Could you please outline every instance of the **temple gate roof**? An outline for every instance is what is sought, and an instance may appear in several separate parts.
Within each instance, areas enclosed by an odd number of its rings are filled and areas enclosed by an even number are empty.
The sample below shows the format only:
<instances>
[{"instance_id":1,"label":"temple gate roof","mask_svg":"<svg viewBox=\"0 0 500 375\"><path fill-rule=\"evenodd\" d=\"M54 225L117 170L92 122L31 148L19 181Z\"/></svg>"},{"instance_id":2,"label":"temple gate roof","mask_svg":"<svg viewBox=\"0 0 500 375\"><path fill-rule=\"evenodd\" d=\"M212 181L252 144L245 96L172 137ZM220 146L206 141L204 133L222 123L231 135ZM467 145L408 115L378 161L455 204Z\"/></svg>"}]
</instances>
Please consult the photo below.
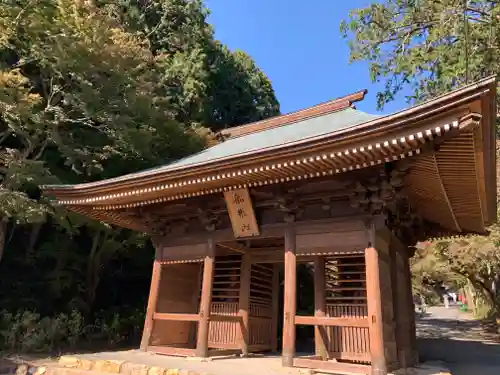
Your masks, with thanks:
<instances>
[{"instance_id":1,"label":"temple gate roof","mask_svg":"<svg viewBox=\"0 0 500 375\"><path fill-rule=\"evenodd\" d=\"M367 91L362 91L300 111L223 131L224 141L193 155L172 163L147 170L101 181L74 185L51 185L42 187L45 194L55 197L58 203L83 214L121 225L119 220L105 219L105 212L117 214L119 210L213 194L236 188L261 186L335 175L404 159L413 160L411 170L406 182L409 186L408 195L419 207L426 219L459 232L479 232L496 220L495 122L496 118L496 78L487 78L397 113L383 116L371 115L355 109L352 104L363 99Z\"/></svg>"}]
</instances>

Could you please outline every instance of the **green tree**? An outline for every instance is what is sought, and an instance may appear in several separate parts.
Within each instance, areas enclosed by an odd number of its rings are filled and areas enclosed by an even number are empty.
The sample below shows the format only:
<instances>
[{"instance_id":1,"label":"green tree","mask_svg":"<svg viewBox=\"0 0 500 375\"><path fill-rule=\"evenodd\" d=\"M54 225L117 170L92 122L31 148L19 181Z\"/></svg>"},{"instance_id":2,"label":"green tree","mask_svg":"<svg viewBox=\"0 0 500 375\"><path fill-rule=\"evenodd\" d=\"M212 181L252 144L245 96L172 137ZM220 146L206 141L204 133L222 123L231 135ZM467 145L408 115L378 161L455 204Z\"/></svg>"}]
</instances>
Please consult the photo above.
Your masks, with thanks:
<instances>
[{"instance_id":1,"label":"green tree","mask_svg":"<svg viewBox=\"0 0 500 375\"><path fill-rule=\"evenodd\" d=\"M160 59L151 54L147 40L126 31L104 12L88 3L65 0L20 2L4 0L0 4L0 82L0 210L0 255L3 249L8 224L13 225L43 220L49 207L39 199L38 185L47 182L74 182L108 177L184 156L203 147L204 141L190 124L182 124L175 120L176 112L168 104L160 79L166 73Z\"/></svg>"},{"instance_id":2,"label":"green tree","mask_svg":"<svg viewBox=\"0 0 500 375\"><path fill-rule=\"evenodd\" d=\"M248 56L240 52L233 53L214 39L212 28L206 21L207 11L201 2L184 0L140 1L0 0L0 260L0 305L22 320L25 314L14 314L28 307L38 312L29 319L44 317L33 332L46 331L47 316L72 322L75 335L58 334L70 337L72 342L79 337L83 324L92 326L95 318L101 330L110 330L123 337L140 326L149 286L154 249L144 236L94 221L53 206L40 196L38 185L48 183L77 183L115 176L166 163L201 149L214 135L204 124L215 130L228 126L261 119L279 113L279 107L269 81ZM76 319L69 319L67 313L74 309ZM115 341L114 334L109 333L104 339ZM4 332L0 326L0 351ZM105 324L103 316L113 318ZM16 325L10 320L6 327Z\"/></svg>"},{"instance_id":3,"label":"green tree","mask_svg":"<svg viewBox=\"0 0 500 375\"><path fill-rule=\"evenodd\" d=\"M444 283L458 287L465 286L468 282L479 293L485 305L491 314L500 312L500 294L498 289L500 281L500 232L497 225L491 228L490 236L469 236L457 238L447 238L437 239L422 245L412 260L412 272L416 289L429 288L440 286Z\"/></svg>"},{"instance_id":4,"label":"green tree","mask_svg":"<svg viewBox=\"0 0 500 375\"><path fill-rule=\"evenodd\" d=\"M379 109L403 92L409 92L406 98L409 103L420 102L483 77L498 73L500 69L499 49L500 45L500 2L491 0L387 0L375 1L363 8L351 10L348 20L341 23L341 31L349 43L351 62L368 61L372 81L384 83L384 89L377 94ZM490 228L491 233L488 237L474 236L455 239L444 239L433 241L425 251L413 260L414 280L421 285L446 282L463 282L467 280L482 294L487 304L496 312L500 311L498 292L500 269L499 229L496 225Z\"/></svg>"},{"instance_id":5,"label":"green tree","mask_svg":"<svg viewBox=\"0 0 500 375\"><path fill-rule=\"evenodd\" d=\"M396 97L401 90L406 89L411 93L406 97L409 102L419 102L474 80L497 73L500 67L498 53L500 45L499 31L500 2L487 0L386 0L379 2L374 2L367 7L351 10L349 19L341 23L341 31L348 40L351 52L350 61L369 61L372 82L384 82L384 90L377 95L379 108Z\"/></svg>"},{"instance_id":6,"label":"green tree","mask_svg":"<svg viewBox=\"0 0 500 375\"><path fill-rule=\"evenodd\" d=\"M219 42L215 42L210 53L211 68L209 75L207 93L204 103L204 109L199 121L215 130L220 130L231 126L235 126L265 119L279 114L279 105L270 82L266 75L256 66L252 58L242 51L231 51Z\"/></svg>"},{"instance_id":7,"label":"green tree","mask_svg":"<svg viewBox=\"0 0 500 375\"><path fill-rule=\"evenodd\" d=\"M279 114L279 104L269 80L248 55L241 51L230 51L226 46L214 39L213 30L207 21L208 11L201 0L102 0L97 2L131 31L138 32L149 40L151 52L156 56L162 56L162 63L165 70L161 82L170 107L176 108L179 121L200 123L215 131L228 127L261 120Z\"/></svg>"}]
</instances>

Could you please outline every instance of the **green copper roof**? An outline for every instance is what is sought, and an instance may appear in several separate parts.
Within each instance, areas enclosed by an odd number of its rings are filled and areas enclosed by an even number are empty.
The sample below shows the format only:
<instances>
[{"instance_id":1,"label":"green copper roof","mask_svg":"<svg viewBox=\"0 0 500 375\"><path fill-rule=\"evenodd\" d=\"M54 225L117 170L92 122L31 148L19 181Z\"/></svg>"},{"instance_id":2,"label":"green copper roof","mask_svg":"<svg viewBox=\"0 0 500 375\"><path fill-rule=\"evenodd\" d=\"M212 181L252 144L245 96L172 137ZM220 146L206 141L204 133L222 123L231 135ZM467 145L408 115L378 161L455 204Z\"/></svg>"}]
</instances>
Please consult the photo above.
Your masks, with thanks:
<instances>
[{"instance_id":1,"label":"green copper roof","mask_svg":"<svg viewBox=\"0 0 500 375\"><path fill-rule=\"evenodd\" d=\"M286 125L230 139L191 156L187 157L175 162L159 167L151 169L157 171L167 171L174 168L185 167L194 164L206 163L215 161L222 158L257 152L263 150L294 143L295 142L341 130L370 121L381 116L368 114L351 108L348 108L343 110L320 116L303 120Z\"/></svg>"}]
</instances>

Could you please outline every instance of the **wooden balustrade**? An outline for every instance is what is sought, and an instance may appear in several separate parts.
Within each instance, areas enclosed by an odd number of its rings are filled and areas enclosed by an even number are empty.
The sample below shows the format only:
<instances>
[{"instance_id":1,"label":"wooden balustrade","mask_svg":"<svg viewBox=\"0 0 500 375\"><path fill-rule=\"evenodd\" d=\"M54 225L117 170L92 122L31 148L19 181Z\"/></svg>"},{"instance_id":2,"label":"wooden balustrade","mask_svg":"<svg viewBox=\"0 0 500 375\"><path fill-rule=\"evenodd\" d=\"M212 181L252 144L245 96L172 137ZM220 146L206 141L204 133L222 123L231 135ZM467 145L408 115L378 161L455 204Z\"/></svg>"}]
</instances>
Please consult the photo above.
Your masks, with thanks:
<instances>
[{"instance_id":1,"label":"wooden balustrade","mask_svg":"<svg viewBox=\"0 0 500 375\"><path fill-rule=\"evenodd\" d=\"M232 349L240 348L239 338L243 328L243 316L239 314L238 303L224 303L218 302L212 304L210 320L209 348ZM249 331L249 351L267 350L271 348L271 337L273 325L271 312L271 308L262 306L255 304L250 304Z\"/></svg>"},{"instance_id":2,"label":"wooden balustrade","mask_svg":"<svg viewBox=\"0 0 500 375\"><path fill-rule=\"evenodd\" d=\"M201 319L199 314L193 314L171 313L161 313L155 312L153 315L153 320L179 321L197 322Z\"/></svg>"},{"instance_id":3,"label":"wooden balustrade","mask_svg":"<svg viewBox=\"0 0 500 375\"><path fill-rule=\"evenodd\" d=\"M210 348L225 349L236 349L240 347L239 340L241 329L241 323L242 319L239 313L239 309L238 302L217 302L212 303L209 330L209 340L208 344Z\"/></svg>"},{"instance_id":4,"label":"wooden balustrade","mask_svg":"<svg viewBox=\"0 0 500 375\"><path fill-rule=\"evenodd\" d=\"M352 360L366 362L370 362L369 329L369 324L367 312L367 306L363 304L352 304L332 305L328 304L326 307L326 315L332 319L341 319L356 322L363 322L363 324L347 324L340 326L331 326L327 328L328 342L328 351L331 358L347 360Z\"/></svg>"}]
</instances>

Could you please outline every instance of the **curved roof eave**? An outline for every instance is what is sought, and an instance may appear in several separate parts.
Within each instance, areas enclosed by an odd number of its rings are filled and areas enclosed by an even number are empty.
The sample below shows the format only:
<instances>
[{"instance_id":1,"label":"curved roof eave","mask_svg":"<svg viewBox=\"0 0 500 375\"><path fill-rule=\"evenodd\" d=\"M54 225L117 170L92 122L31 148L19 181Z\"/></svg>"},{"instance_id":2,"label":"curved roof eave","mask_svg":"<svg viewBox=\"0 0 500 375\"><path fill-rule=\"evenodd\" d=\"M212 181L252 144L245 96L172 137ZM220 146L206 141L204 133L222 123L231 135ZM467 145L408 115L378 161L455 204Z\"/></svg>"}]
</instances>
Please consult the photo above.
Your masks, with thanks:
<instances>
[{"instance_id":1,"label":"curved roof eave","mask_svg":"<svg viewBox=\"0 0 500 375\"><path fill-rule=\"evenodd\" d=\"M436 115L443 111L474 100L484 94L484 90L496 82L496 77L489 77L477 82L404 110L345 128L317 136L275 146L271 148L259 150L255 152L232 155L228 157L174 167L165 166L95 182L72 185L50 185L41 187L45 193L59 195L74 194L97 193L131 184L137 185L154 178L181 178L187 174L202 172L208 169L220 168L226 168L240 162L256 162L271 155L279 157L291 152L303 151L326 142L351 142L368 136L372 137L384 132L390 131L403 126L411 126L411 122Z\"/></svg>"}]
</instances>

